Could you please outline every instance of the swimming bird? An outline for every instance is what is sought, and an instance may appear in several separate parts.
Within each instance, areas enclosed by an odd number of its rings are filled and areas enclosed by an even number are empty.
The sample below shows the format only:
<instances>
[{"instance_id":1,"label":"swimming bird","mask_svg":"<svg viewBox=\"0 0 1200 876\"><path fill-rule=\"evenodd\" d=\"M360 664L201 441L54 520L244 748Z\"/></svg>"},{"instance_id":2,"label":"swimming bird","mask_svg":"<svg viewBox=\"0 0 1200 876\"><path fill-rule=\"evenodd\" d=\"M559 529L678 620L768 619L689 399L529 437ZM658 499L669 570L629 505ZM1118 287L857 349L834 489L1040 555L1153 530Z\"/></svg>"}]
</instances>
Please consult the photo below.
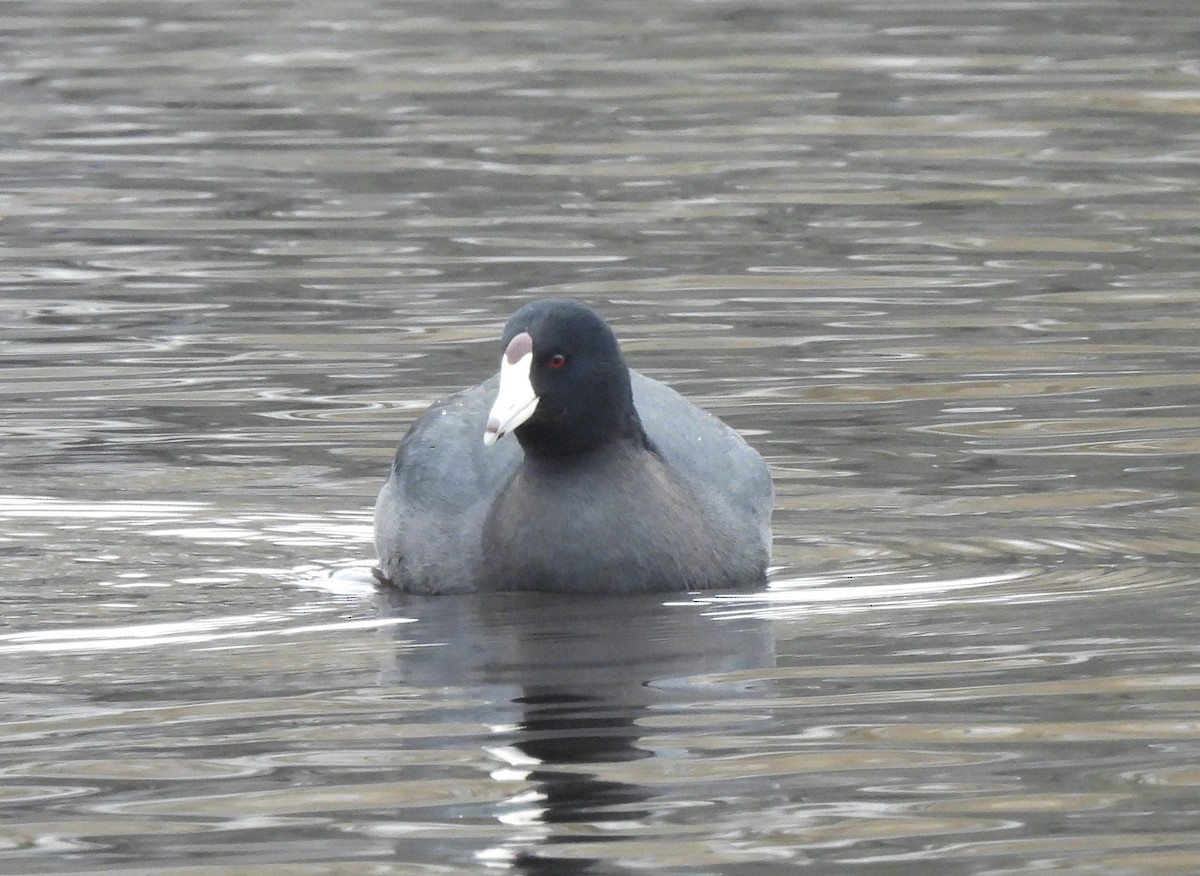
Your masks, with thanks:
<instances>
[{"instance_id":1,"label":"swimming bird","mask_svg":"<svg viewBox=\"0 0 1200 876\"><path fill-rule=\"evenodd\" d=\"M541 300L522 306L504 326L499 374L435 404L413 424L401 442L374 509L380 581L413 593L532 591L590 594L684 591L763 584L770 552L773 488L767 464L734 430L666 385L629 369L608 323L583 304L569 300Z\"/></svg>"}]
</instances>

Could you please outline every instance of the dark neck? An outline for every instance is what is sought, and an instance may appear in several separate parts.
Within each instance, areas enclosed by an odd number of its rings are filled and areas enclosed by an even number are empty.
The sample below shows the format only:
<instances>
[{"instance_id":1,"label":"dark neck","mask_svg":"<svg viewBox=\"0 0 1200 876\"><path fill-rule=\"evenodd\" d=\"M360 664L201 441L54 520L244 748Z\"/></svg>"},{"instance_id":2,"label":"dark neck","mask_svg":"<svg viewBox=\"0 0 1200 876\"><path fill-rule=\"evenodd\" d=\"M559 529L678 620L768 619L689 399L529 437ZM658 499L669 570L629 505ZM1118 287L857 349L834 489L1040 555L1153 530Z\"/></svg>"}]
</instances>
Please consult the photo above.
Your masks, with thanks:
<instances>
[{"instance_id":1,"label":"dark neck","mask_svg":"<svg viewBox=\"0 0 1200 876\"><path fill-rule=\"evenodd\" d=\"M567 460L607 450L651 449L651 444L635 411L631 404L628 413L613 421L600 422L594 421L573 423L568 426L552 422L527 423L516 430L514 434L527 457L537 459L549 459Z\"/></svg>"}]
</instances>

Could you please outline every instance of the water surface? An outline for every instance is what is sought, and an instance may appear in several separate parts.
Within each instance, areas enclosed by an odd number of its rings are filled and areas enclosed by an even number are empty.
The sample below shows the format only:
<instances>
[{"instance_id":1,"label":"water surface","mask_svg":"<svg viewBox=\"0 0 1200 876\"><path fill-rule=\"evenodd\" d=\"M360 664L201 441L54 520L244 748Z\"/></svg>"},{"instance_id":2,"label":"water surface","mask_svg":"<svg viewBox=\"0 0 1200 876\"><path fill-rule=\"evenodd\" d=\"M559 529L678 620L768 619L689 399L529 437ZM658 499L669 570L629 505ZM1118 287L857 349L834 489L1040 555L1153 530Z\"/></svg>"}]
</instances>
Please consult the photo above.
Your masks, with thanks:
<instances>
[{"instance_id":1,"label":"water surface","mask_svg":"<svg viewBox=\"0 0 1200 876\"><path fill-rule=\"evenodd\" d=\"M1196 13L1178 2L629 3L51 3L12 3L4 20L0 300L0 562L0 869L7 873L766 873L815 864L825 873L1187 874L1200 854L1200 678L1196 613L1200 100ZM403 428L431 401L493 372L500 324L525 299L577 296L610 317L634 366L671 383L740 429L771 463L778 489L774 566L767 592L620 602L522 597L419 600L374 593L369 509Z\"/></svg>"}]
</instances>

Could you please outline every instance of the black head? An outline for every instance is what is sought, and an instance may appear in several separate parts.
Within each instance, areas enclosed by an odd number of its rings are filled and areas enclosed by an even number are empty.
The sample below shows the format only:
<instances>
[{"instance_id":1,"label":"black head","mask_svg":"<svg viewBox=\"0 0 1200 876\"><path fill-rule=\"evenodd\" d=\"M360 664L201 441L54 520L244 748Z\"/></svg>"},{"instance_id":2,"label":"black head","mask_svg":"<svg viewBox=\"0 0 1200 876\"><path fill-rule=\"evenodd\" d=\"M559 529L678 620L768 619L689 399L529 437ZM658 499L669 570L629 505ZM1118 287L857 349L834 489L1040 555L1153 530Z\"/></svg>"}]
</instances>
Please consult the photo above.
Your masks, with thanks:
<instances>
[{"instance_id":1,"label":"black head","mask_svg":"<svg viewBox=\"0 0 1200 876\"><path fill-rule=\"evenodd\" d=\"M507 322L502 337L505 353L501 375L501 388L488 428L493 440L511 428L527 454L538 456L559 456L582 453L622 440L647 443L633 403L629 373L615 336L605 321L584 305L568 300L547 300L526 304ZM502 409L507 394L509 407ZM527 366L528 381L522 379Z\"/></svg>"}]
</instances>

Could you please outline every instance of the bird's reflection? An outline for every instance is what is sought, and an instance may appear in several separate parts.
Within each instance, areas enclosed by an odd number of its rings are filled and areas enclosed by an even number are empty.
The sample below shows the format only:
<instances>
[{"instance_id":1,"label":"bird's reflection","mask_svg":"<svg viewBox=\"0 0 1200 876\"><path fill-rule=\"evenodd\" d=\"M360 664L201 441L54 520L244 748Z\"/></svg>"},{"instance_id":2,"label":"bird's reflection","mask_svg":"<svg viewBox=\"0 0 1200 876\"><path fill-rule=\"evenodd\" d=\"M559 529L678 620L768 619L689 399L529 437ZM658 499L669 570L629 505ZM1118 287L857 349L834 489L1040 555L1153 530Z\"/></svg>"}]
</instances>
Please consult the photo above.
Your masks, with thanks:
<instances>
[{"instance_id":1,"label":"bird's reflection","mask_svg":"<svg viewBox=\"0 0 1200 876\"><path fill-rule=\"evenodd\" d=\"M620 837L616 823L642 822L654 816L654 789L639 784L603 779L597 765L655 757L640 722L658 706L699 696L710 702L720 687L705 684L701 695L689 678L774 665L774 651L769 622L755 618L725 618L686 598L664 603L663 597L580 598L528 593L423 598L384 592L379 597L381 612L415 618L417 623L391 628L403 644L386 674L388 682L461 687L486 707L480 719L497 730L489 752L497 761L496 777L523 779L524 790L505 801L494 814L514 830L506 840L480 852L482 860L526 873L588 872L588 859L553 851L574 841L593 843ZM579 824L593 824L604 830L579 833ZM555 825L577 825L569 834L555 832Z\"/></svg>"}]
</instances>

